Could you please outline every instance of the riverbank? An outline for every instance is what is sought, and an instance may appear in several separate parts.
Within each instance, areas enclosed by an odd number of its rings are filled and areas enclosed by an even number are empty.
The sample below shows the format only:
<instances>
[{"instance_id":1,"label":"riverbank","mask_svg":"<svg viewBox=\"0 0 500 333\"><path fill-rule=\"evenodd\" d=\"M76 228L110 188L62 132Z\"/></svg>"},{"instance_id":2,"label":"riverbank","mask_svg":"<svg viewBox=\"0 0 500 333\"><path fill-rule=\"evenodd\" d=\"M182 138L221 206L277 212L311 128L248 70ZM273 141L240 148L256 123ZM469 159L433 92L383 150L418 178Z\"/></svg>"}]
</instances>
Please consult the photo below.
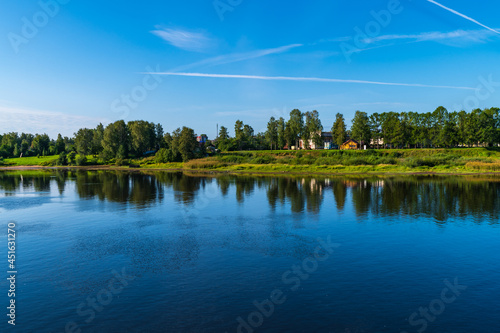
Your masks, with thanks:
<instances>
[{"instance_id":1,"label":"riverbank","mask_svg":"<svg viewBox=\"0 0 500 333\"><path fill-rule=\"evenodd\" d=\"M219 173L234 174L284 174L307 175L400 175L404 174L415 175L423 174L464 175L500 175L500 150L496 148L465 148L463 149L410 149L388 150L348 151L273 151L229 152L222 153L215 156L192 160L188 162L158 163L154 157L139 159L120 160L119 165L115 162L104 164L73 166L56 166L57 156L5 159L0 170L68 169L79 170L112 170L185 172L203 174Z\"/></svg>"},{"instance_id":2,"label":"riverbank","mask_svg":"<svg viewBox=\"0 0 500 333\"><path fill-rule=\"evenodd\" d=\"M158 164L145 167L128 167L112 165L82 166L6 166L0 167L0 171L40 171L44 170L101 171L121 171L144 172L152 171L181 172L193 174L234 174L257 175L315 175L322 176L365 175L384 175L388 176L409 175L459 175L463 176L472 175L491 175L500 176L500 171L489 171L473 170L462 168L406 168L387 166L353 166L349 167L337 166L321 168L316 168L308 166L273 166L273 167L258 165L240 165L210 169L197 169L170 167L167 165Z\"/></svg>"}]
</instances>

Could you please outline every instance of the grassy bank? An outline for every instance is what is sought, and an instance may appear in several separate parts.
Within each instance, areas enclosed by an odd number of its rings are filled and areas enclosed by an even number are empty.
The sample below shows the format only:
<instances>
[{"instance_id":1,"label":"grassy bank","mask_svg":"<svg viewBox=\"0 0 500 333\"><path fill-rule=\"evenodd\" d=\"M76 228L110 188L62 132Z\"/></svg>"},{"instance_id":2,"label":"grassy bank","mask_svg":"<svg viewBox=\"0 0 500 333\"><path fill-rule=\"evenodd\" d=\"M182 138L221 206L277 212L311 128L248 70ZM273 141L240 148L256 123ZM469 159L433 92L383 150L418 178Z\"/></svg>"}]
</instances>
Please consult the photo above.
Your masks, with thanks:
<instances>
[{"instance_id":1,"label":"grassy bank","mask_svg":"<svg viewBox=\"0 0 500 333\"><path fill-rule=\"evenodd\" d=\"M139 159L113 161L109 164L98 164L92 167L132 168L212 172L265 173L303 173L326 174L367 174L432 173L452 174L473 173L500 173L500 149L494 148L466 148L462 149L411 149L389 150L345 151L332 150L300 151L271 151L229 152L206 158L193 160L185 163L155 163L154 157ZM3 161L4 166L16 167L25 166L53 166L58 156L49 157L31 157L7 159Z\"/></svg>"},{"instance_id":2,"label":"grassy bank","mask_svg":"<svg viewBox=\"0 0 500 333\"><path fill-rule=\"evenodd\" d=\"M191 161L184 164L184 169L197 170L216 170L262 172L287 172L338 173L415 173L424 172L447 173L473 173L500 172L500 150L483 148L464 149L412 149L390 150L344 151L333 150L329 151L264 151L223 153L214 157Z\"/></svg>"}]
</instances>

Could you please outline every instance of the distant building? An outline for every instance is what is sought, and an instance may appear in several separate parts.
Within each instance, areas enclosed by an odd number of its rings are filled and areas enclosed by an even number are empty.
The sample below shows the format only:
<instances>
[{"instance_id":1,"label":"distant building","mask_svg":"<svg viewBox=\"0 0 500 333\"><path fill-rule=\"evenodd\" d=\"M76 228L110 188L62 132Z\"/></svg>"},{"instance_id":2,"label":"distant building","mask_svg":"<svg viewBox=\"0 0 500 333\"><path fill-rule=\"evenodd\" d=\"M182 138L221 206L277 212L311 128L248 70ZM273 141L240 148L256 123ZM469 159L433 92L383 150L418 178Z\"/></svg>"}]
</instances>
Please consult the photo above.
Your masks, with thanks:
<instances>
[{"instance_id":1,"label":"distant building","mask_svg":"<svg viewBox=\"0 0 500 333\"><path fill-rule=\"evenodd\" d=\"M348 150L359 149L360 147L360 143L355 140L351 139L349 139L349 140L343 143L340 148L342 150Z\"/></svg>"},{"instance_id":2,"label":"distant building","mask_svg":"<svg viewBox=\"0 0 500 333\"><path fill-rule=\"evenodd\" d=\"M377 146L378 147L384 147L384 140L381 138L380 137L377 141L377 139L373 139L373 137L370 142L370 145L373 147Z\"/></svg>"},{"instance_id":3,"label":"distant building","mask_svg":"<svg viewBox=\"0 0 500 333\"><path fill-rule=\"evenodd\" d=\"M314 149L312 150L319 149L333 149L334 145L333 144L332 132L321 132L321 143L320 145L316 145L313 140L312 137L309 141L309 149ZM299 149L306 149L305 145L305 141L301 138L299 141Z\"/></svg>"},{"instance_id":4,"label":"distant building","mask_svg":"<svg viewBox=\"0 0 500 333\"><path fill-rule=\"evenodd\" d=\"M207 135L203 134L201 135L196 138L199 143L205 143L209 140L208 139Z\"/></svg>"}]
</instances>

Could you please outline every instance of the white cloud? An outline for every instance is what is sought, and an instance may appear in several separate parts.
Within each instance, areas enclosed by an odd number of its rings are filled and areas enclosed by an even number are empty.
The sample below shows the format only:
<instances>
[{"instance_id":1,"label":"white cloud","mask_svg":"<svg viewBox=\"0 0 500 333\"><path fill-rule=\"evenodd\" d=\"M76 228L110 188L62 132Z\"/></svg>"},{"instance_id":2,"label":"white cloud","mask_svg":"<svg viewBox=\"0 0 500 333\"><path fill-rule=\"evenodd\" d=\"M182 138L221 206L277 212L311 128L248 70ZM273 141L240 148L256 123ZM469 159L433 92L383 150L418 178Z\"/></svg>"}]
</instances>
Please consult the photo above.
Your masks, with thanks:
<instances>
[{"instance_id":1,"label":"white cloud","mask_svg":"<svg viewBox=\"0 0 500 333\"><path fill-rule=\"evenodd\" d=\"M165 28L155 27L158 29L150 32L161 38L173 46L187 51L200 52L204 52L208 51L214 47L215 41L208 37L202 32L195 32L186 30L169 28Z\"/></svg>"},{"instance_id":2,"label":"white cloud","mask_svg":"<svg viewBox=\"0 0 500 333\"><path fill-rule=\"evenodd\" d=\"M104 118L75 115L70 115L58 112L44 111L27 109L15 107L10 107L0 106L0 119L3 119L0 123L0 133L12 132L38 133L47 133L51 138L55 138L59 132L64 136L72 136L74 132L83 127L94 128L101 122L105 125L112 121Z\"/></svg>"},{"instance_id":3,"label":"white cloud","mask_svg":"<svg viewBox=\"0 0 500 333\"><path fill-rule=\"evenodd\" d=\"M214 66L227 64L239 62L258 58L274 54L284 53L294 48L302 47L302 44L292 44L284 46L275 48L257 50L246 52L227 54L209 58L189 64L183 65L170 69L169 72L183 71L202 66Z\"/></svg>"},{"instance_id":4,"label":"white cloud","mask_svg":"<svg viewBox=\"0 0 500 333\"><path fill-rule=\"evenodd\" d=\"M483 30L471 30L467 31L463 30L457 30L449 32L426 32L417 34L385 35L380 36L363 40L364 43L374 43L384 41L393 41L397 40L419 42L431 41L442 42L451 41L468 42L483 43L489 40L494 35L492 32Z\"/></svg>"},{"instance_id":5,"label":"white cloud","mask_svg":"<svg viewBox=\"0 0 500 333\"><path fill-rule=\"evenodd\" d=\"M248 52L228 54L215 57L207 59L191 64L191 66L208 65L219 65L232 63L237 62L263 57L269 55L283 53L295 48L303 46L302 44L292 44L284 46L275 48L257 50Z\"/></svg>"},{"instance_id":6,"label":"white cloud","mask_svg":"<svg viewBox=\"0 0 500 333\"><path fill-rule=\"evenodd\" d=\"M452 13L461 17L487 29L497 34L500 34L498 31L479 22L478 21L459 12L443 5L433 0L427 0L427 1L436 5Z\"/></svg>"},{"instance_id":7,"label":"white cloud","mask_svg":"<svg viewBox=\"0 0 500 333\"><path fill-rule=\"evenodd\" d=\"M316 82L339 83L370 84L371 85L402 86L412 87L433 88L456 89L465 90L475 90L475 88L468 87L452 86L431 85L415 83L397 83L389 82L369 81L363 80L341 79L306 77L297 77L275 76L238 75L220 74L194 73L185 73L163 72L158 73L152 73L159 75L179 76L192 77L217 78L238 79L268 80L279 81L301 81Z\"/></svg>"}]
</instances>

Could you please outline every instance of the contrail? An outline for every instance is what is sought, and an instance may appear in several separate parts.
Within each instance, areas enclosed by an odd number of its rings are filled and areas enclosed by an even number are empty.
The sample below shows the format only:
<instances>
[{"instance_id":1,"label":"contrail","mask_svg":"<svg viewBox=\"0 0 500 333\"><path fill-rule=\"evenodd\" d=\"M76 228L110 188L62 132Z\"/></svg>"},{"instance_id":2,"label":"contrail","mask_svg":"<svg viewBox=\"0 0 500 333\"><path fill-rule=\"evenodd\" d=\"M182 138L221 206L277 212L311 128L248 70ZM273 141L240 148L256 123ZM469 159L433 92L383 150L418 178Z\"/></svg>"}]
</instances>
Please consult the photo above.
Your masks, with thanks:
<instances>
[{"instance_id":1,"label":"contrail","mask_svg":"<svg viewBox=\"0 0 500 333\"><path fill-rule=\"evenodd\" d=\"M495 34L500 34L500 32L481 23L476 20L469 17L452 9L441 4L433 0L427 0L427 1L436 5L446 10L470 21L491 31L497 33Z\"/></svg>"},{"instance_id":2,"label":"contrail","mask_svg":"<svg viewBox=\"0 0 500 333\"><path fill-rule=\"evenodd\" d=\"M348 83L367 84L376 85L399 86L433 88L455 89L470 90L475 90L475 88L455 86L425 85L427 84L398 83L358 80L336 79L326 78L304 77L267 76L243 75L215 74L199 73L162 72L159 72L157 73L148 73L155 75L183 76L188 77L224 78L235 79L273 80L278 81L302 81L319 82L342 83Z\"/></svg>"}]
</instances>

